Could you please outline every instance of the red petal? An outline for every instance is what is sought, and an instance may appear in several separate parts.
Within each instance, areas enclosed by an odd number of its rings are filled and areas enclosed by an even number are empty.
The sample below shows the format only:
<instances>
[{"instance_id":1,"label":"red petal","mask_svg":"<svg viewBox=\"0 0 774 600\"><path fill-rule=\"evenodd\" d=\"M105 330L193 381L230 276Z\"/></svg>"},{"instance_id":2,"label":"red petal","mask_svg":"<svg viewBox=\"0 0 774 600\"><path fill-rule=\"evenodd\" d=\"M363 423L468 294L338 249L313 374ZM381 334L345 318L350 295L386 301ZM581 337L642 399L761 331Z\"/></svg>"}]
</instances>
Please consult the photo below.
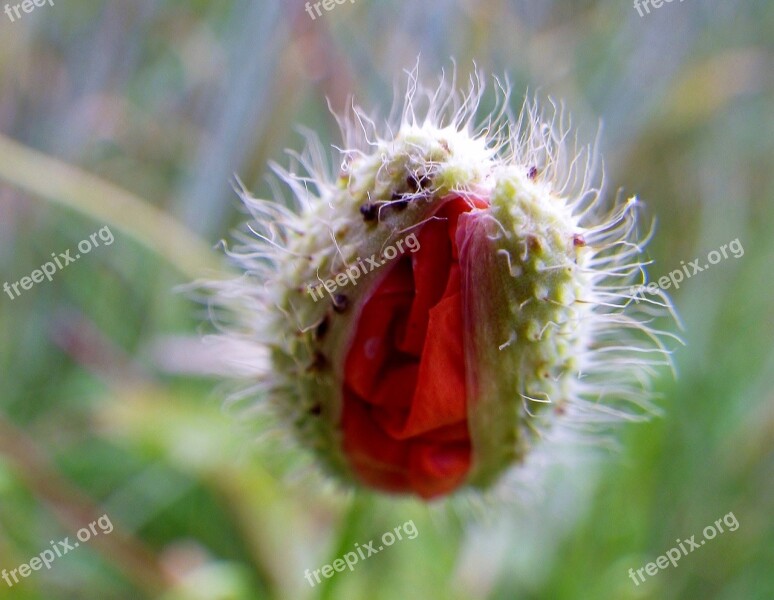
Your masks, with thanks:
<instances>
[{"instance_id":1,"label":"red petal","mask_svg":"<svg viewBox=\"0 0 774 600\"><path fill-rule=\"evenodd\" d=\"M342 418L343 448L357 476L367 485L391 492L413 492L425 498L449 493L464 482L472 461L468 425L463 336L462 303L456 237L459 215L474 208L470 202L456 197L444 203L434 219L423 225L418 234L419 250L397 263L365 303L345 365L345 382ZM487 203L477 199L474 207L483 208Z\"/></svg>"},{"instance_id":2,"label":"red petal","mask_svg":"<svg viewBox=\"0 0 774 600\"><path fill-rule=\"evenodd\" d=\"M358 328L347 359L346 380L351 389L364 399L368 399L373 395L376 381L388 358L395 352L394 337L390 335L400 321L405 322L405 316L409 311L413 294L413 284L411 270L407 261L402 261L389 274L365 306L359 319Z\"/></svg>"}]
</instances>

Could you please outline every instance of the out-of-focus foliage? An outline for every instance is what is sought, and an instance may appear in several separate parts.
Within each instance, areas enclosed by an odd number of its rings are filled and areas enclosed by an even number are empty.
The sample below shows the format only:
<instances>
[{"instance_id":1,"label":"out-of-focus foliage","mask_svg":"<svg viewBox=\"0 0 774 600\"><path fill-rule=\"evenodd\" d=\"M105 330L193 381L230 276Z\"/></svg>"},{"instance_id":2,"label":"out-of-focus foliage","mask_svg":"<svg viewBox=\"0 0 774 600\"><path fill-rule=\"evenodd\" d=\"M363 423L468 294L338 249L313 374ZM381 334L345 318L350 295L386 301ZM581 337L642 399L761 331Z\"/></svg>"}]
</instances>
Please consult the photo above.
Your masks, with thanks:
<instances>
[{"instance_id":1,"label":"out-of-focus foliage","mask_svg":"<svg viewBox=\"0 0 774 600\"><path fill-rule=\"evenodd\" d=\"M348 1L313 21L299 2L263 1L185 2L56 0L13 22L0 12L0 133L20 144L0 142L0 283L17 281L106 224L116 239L12 300L0 294L0 569L11 570L106 512L116 527L10 588L0 579L0 598L328 599L675 599L762 600L774 597L774 300L774 79L773 74L774 4L765 0L671 2L642 17L627 1ZM325 98L338 110L353 93L360 103L389 111L393 87L421 53L421 73L431 80L455 58L462 78L473 66L509 77L515 110L526 92L564 100L583 139L593 140L600 122L608 192L637 193L658 223L650 253L656 278L738 238L746 251L686 280L672 296L684 322L686 346L675 352L678 380L661 375L663 419L625 427L621 451L585 470L557 473L541 501L485 512L488 518L459 518L411 501L345 496L326 488L313 495L294 475L301 458L253 442L255 428L221 409L224 392L206 372L214 359L197 346L205 311L174 290L219 253L199 259L244 218L229 184L235 172L257 195L268 195L267 161L285 162L284 149L302 147L296 124L315 130L326 144L339 143ZM411 519L420 533L311 589L303 574ZM636 587L627 571L638 568L731 511L741 524Z\"/></svg>"}]
</instances>

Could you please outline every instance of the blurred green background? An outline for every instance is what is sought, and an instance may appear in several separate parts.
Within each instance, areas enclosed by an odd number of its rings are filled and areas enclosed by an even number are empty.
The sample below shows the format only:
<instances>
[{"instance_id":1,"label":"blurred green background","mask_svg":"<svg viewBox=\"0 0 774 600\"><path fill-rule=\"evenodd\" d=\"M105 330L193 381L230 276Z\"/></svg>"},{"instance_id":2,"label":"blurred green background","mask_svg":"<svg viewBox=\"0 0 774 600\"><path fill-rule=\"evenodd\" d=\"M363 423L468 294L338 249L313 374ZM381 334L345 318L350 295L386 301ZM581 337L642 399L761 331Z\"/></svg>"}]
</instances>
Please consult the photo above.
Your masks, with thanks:
<instances>
[{"instance_id":1,"label":"blurred green background","mask_svg":"<svg viewBox=\"0 0 774 600\"><path fill-rule=\"evenodd\" d=\"M299 1L113 1L57 0L13 21L0 12L0 281L15 282L107 224L116 240L13 299L0 294L0 569L12 569L107 512L115 527L10 588L0 579L0 598L29 599L545 599L774 599L774 135L774 4L766 0L671 2L641 17L629 2L581 0L434 0L423 2L354 0L312 21ZM216 244L244 219L229 182L236 173L257 196L270 196L267 161L287 162L283 149L303 147L297 125L316 130L326 145L339 141L326 101L339 110L352 93L364 107L390 108L393 87L421 53L421 74L430 81L455 58L463 76L475 64L512 81L516 109L527 91L564 100L582 140L592 141L601 121L608 192L637 193L659 225L649 253L655 278L738 238L745 251L684 282L672 296L684 322L685 347L676 350L677 381L664 372L657 383L665 416L644 425L625 425L619 451L582 468L551 473L543 496L490 509L476 520L413 501L342 495L326 484L311 493L296 465L304 461L256 438L256 425L223 409L217 351L200 346L205 310L176 289L222 262ZM303 574L411 519L420 533L311 589ZM635 587L628 574L731 511L740 525Z\"/></svg>"}]
</instances>

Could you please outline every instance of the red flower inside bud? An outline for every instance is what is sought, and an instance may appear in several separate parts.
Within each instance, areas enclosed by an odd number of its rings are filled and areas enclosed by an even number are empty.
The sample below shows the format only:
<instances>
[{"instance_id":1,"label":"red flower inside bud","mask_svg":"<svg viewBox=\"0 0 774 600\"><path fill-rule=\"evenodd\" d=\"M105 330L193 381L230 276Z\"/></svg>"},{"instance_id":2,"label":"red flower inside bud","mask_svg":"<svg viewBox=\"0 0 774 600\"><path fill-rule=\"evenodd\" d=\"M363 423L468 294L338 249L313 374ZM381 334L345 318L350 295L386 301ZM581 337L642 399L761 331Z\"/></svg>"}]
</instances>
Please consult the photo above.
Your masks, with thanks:
<instances>
[{"instance_id":1,"label":"red flower inside bud","mask_svg":"<svg viewBox=\"0 0 774 600\"><path fill-rule=\"evenodd\" d=\"M457 242L458 217L463 213L486 207L487 202L451 196L443 200L433 219L422 225L417 235L419 247L416 252L402 256L364 304L345 365L342 424L344 450L354 472L366 485L394 493L415 493L426 499L445 494L463 484L471 463L471 445L468 424L465 369L461 279Z\"/></svg>"}]
</instances>

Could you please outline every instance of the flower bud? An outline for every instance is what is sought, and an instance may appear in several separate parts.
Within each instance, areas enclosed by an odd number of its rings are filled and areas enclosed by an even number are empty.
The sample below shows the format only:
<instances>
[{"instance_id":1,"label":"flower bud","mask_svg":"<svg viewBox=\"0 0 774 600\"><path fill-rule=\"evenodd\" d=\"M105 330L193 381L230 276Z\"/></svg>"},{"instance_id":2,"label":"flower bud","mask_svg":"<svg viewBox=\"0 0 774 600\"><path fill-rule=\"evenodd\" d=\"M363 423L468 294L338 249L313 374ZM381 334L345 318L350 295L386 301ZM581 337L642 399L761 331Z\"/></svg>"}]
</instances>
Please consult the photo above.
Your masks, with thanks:
<instances>
[{"instance_id":1,"label":"flower bud","mask_svg":"<svg viewBox=\"0 0 774 600\"><path fill-rule=\"evenodd\" d=\"M464 95L443 84L433 92L417 89L413 74L401 119L378 132L361 110L342 122L345 144L341 173L329 177L318 145L313 139L299 160L303 175L277 169L297 199L295 211L274 202L244 198L255 218L243 248L233 255L247 274L245 279L218 286L220 302L236 314L242 337L253 341L266 361L256 360L252 379L260 384L258 403L268 401L300 444L311 451L328 473L345 482L392 493L416 494L429 500L465 488L490 489L509 468L518 469L546 432L568 423L587 424L595 414L625 418L647 409L646 383L654 365L667 363L658 335L644 324L625 292L642 269L636 237L635 198L604 213L598 189L592 185L591 152L568 147L566 130L527 104L517 122L507 116L489 117L479 129L472 125L483 89L478 78Z\"/></svg>"}]
</instances>

